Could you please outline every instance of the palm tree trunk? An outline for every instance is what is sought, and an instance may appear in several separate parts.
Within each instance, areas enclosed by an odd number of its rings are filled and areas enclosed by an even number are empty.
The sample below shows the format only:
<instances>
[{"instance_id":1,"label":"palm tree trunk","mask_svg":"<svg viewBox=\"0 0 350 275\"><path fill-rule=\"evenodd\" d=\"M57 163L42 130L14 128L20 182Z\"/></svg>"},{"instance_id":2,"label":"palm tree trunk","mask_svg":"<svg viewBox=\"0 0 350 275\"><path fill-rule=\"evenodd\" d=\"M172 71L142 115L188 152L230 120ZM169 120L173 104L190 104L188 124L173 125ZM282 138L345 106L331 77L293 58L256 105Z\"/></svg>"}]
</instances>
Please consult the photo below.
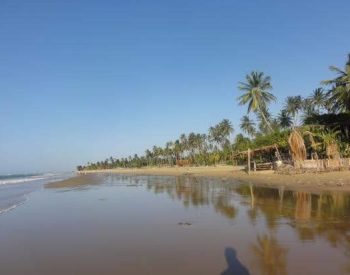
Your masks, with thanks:
<instances>
[{"instance_id":1,"label":"palm tree trunk","mask_svg":"<svg viewBox=\"0 0 350 275\"><path fill-rule=\"evenodd\" d=\"M266 124L271 132L273 132L273 130L265 115L263 111L261 109L259 104L259 110Z\"/></svg>"}]
</instances>

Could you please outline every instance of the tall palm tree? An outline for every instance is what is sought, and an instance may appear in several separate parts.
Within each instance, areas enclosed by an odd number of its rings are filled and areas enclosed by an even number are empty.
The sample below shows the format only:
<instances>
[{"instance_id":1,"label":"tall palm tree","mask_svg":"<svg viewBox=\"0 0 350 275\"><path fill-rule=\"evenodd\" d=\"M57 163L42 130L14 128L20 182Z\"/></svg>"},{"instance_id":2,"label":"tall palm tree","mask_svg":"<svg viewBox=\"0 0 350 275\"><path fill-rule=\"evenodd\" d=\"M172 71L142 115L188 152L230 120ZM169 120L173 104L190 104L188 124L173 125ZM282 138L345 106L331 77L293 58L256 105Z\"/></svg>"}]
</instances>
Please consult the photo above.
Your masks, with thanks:
<instances>
[{"instance_id":1,"label":"tall palm tree","mask_svg":"<svg viewBox=\"0 0 350 275\"><path fill-rule=\"evenodd\" d=\"M230 135L233 131L232 123L227 119L223 119L221 122L216 125L209 128L209 139L217 144L222 146L222 147L229 142L229 137Z\"/></svg>"},{"instance_id":2,"label":"tall palm tree","mask_svg":"<svg viewBox=\"0 0 350 275\"><path fill-rule=\"evenodd\" d=\"M180 137L180 145L182 157L184 157L186 150L187 152L188 146L188 142L186 134L181 134Z\"/></svg>"},{"instance_id":3,"label":"tall palm tree","mask_svg":"<svg viewBox=\"0 0 350 275\"><path fill-rule=\"evenodd\" d=\"M308 118L314 115L314 114L318 114L318 109L316 112L316 108L312 94L310 97L303 99L302 106L302 118L304 121Z\"/></svg>"},{"instance_id":4,"label":"tall palm tree","mask_svg":"<svg viewBox=\"0 0 350 275\"><path fill-rule=\"evenodd\" d=\"M165 146L164 153L166 157L167 158L170 165L174 164L173 163L174 149L174 143L172 141L168 141L170 142L167 142Z\"/></svg>"},{"instance_id":5,"label":"tall palm tree","mask_svg":"<svg viewBox=\"0 0 350 275\"><path fill-rule=\"evenodd\" d=\"M260 113L261 114L266 125L267 125L271 132L274 132L270 124L265 115L263 110L266 109L269 103L276 100L276 98L273 94L269 92L272 88L271 82L271 78L269 76L265 76L263 72L254 71L247 75L246 76L246 82L239 82L238 90L245 92L238 99L240 105L244 105L248 104L248 108L247 110L249 114L251 111Z\"/></svg>"},{"instance_id":6,"label":"tall palm tree","mask_svg":"<svg viewBox=\"0 0 350 275\"><path fill-rule=\"evenodd\" d=\"M325 107L327 98L324 92L323 88L318 88L314 90L312 94L309 98L308 103L311 103L312 108L317 111L318 115L320 113L320 109Z\"/></svg>"},{"instance_id":7,"label":"tall palm tree","mask_svg":"<svg viewBox=\"0 0 350 275\"><path fill-rule=\"evenodd\" d=\"M145 151L145 156L147 160L147 165L150 165L153 155L151 151L148 149Z\"/></svg>"},{"instance_id":8,"label":"tall palm tree","mask_svg":"<svg viewBox=\"0 0 350 275\"><path fill-rule=\"evenodd\" d=\"M234 130L231 122L227 119L223 119L219 124L220 131L224 142L227 143L228 140L229 142L229 137L230 135Z\"/></svg>"},{"instance_id":9,"label":"tall palm tree","mask_svg":"<svg viewBox=\"0 0 350 275\"><path fill-rule=\"evenodd\" d=\"M301 96L300 95L298 96L290 96L286 98L285 109L286 112L293 117L293 123L295 126L298 122L298 118L297 117L299 112L302 110L303 106L303 100Z\"/></svg>"},{"instance_id":10,"label":"tall palm tree","mask_svg":"<svg viewBox=\"0 0 350 275\"><path fill-rule=\"evenodd\" d=\"M192 133L189 133L187 141L188 141L188 149L190 152L190 153L192 160L194 159L195 151L197 147L197 137L195 133L191 132Z\"/></svg>"},{"instance_id":11,"label":"tall palm tree","mask_svg":"<svg viewBox=\"0 0 350 275\"><path fill-rule=\"evenodd\" d=\"M181 144L179 140L177 139L174 143L174 149L175 159L176 161L180 159L180 154L182 153Z\"/></svg>"},{"instance_id":12,"label":"tall palm tree","mask_svg":"<svg viewBox=\"0 0 350 275\"><path fill-rule=\"evenodd\" d=\"M248 115L244 115L241 120L240 128L241 128L243 132L247 133L248 135L252 137L255 136L256 132L255 125L257 124L252 120L250 119Z\"/></svg>"},{"instance_id":13,"label":"tall palm tree","mask_svg":"<svg viewBox=\"0 0 350 275\"><path fill-rule=\"evenodd\" d=\"M268 134L271 133L271 128L274 132L275 129L272 124L273 124L274 118L273 120L272 115L269 110L265 107L263 108L262 108L261 112L257 112L256 115L257 119L259 123L258 124L259 131L264 134ZM265 119L268 123L267 125L265 121Z\"/></svg>"},{"instance_id":14,"label":"tall palm tree","mask_svg":"<svg viewBox=\"0 0 350 275\"><path fill-rule=\"evenodd\" d=\"M292 126L292 119L289 115L286 110L282 110L279 114L277 118L279 123L282 128L288 128Z\"/></svg>"},{"instance_id":15,"label":"tall palm tree","mask_svg":"<svg viewBox=\"0 0 350 275\"><path fill-rule=\"evenodd\" d=\"M328 94L330 96L329 100L332 104L332 110L338 112L350 112L350 54L348 54L348 59L343 70L335 66L330 66L329 69L337 74L336 78L329 80L322 81L321 84L327 85L331 87Z\"/></svg>"},{"instance_id":16,"label":"tall palm tree","mask_svg":"<svg viewBox=\"0 0 350 275\"><path fill-rule=\"evenodd\" d=\"M216 142L215 148L217 148L217 145L221 143L221 138L218 126L217 125L215 126L211 126L208 131L209 133L209 140L215 144Z\"/></svg>"}]
</instances>

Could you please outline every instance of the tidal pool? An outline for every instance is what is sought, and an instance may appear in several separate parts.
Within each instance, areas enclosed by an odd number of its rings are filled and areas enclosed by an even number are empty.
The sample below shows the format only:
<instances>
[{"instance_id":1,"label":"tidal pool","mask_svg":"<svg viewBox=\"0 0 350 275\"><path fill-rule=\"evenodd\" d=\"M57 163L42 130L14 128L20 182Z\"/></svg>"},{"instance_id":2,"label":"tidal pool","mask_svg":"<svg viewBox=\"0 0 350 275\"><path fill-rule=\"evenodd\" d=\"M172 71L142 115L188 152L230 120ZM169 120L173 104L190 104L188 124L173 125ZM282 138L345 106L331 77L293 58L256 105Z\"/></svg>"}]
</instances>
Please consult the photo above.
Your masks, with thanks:
<instances>
[{"instance_id":1,"label":"tidal pool","mask_svg":"<svg viewBox=\"0 0 350 275\"><path fill-rule=\"evenodd\" d=\"M210 178L149 176L91 175L49 185L32 193L26 203L13 210L0 215L0 274L136 274L346 274L350 273L350 195L346 193L311 193L241 184L232 180Z\"/></svg>"}]
</instances>

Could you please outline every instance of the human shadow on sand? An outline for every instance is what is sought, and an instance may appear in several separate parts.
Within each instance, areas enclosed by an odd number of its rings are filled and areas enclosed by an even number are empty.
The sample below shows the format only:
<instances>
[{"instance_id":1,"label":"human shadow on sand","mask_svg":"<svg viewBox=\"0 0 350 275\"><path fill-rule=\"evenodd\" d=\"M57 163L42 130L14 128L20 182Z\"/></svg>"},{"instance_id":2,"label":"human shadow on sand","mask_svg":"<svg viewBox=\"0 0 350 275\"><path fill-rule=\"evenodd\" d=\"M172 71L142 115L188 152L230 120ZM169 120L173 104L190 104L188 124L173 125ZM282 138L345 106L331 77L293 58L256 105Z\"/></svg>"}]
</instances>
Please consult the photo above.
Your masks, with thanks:
<instances>
[{"instance_id":1,"label":"human shadow on sand","mask_svg":"<svg viewBox=\"0 0 350 275\"><path fill-rule=\"evenodd\" d=\"M249 275L250 273L248 269L241 263L237 257L237 253L236 253L235 249L231 248L232 247L227 247L225 250L225 256L227 263L228 266L227 269L222 272L221 275Z\"/></svg>"}]
</instances>

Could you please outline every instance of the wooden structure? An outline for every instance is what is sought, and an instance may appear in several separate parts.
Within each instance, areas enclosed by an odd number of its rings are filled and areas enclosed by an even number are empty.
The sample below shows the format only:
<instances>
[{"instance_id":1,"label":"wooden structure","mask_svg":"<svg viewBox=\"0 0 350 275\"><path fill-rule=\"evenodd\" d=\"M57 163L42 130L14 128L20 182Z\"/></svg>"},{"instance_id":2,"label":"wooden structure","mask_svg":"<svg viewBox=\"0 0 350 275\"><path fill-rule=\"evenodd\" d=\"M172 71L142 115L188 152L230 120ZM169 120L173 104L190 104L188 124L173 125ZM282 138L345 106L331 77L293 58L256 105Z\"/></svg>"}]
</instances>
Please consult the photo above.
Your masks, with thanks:
<instances>
[{"instance_id":1,"label":"wooden structure","mask_svg":"<svg viewBox=\"0 0 350 275\"><path fill-rule=\"evenodd\" d=\"M278 145L276 144L272 144L274 145L264 146L259 148L253 149L248 148L248 150L239 152L232 155L232 160L235 161L233 160L239 156L246 155L247 155L247 171L249 175L251 171L251 159L254 155L255 154L261 152L270 152L274 150L275 150L276 157L278 161L282 161L281 156L278 149ZM253 169L254 171L261 170L269 170L273 169L273 162L257 164L254 160L253 165Z\"/></svg>"}]
</instances>

